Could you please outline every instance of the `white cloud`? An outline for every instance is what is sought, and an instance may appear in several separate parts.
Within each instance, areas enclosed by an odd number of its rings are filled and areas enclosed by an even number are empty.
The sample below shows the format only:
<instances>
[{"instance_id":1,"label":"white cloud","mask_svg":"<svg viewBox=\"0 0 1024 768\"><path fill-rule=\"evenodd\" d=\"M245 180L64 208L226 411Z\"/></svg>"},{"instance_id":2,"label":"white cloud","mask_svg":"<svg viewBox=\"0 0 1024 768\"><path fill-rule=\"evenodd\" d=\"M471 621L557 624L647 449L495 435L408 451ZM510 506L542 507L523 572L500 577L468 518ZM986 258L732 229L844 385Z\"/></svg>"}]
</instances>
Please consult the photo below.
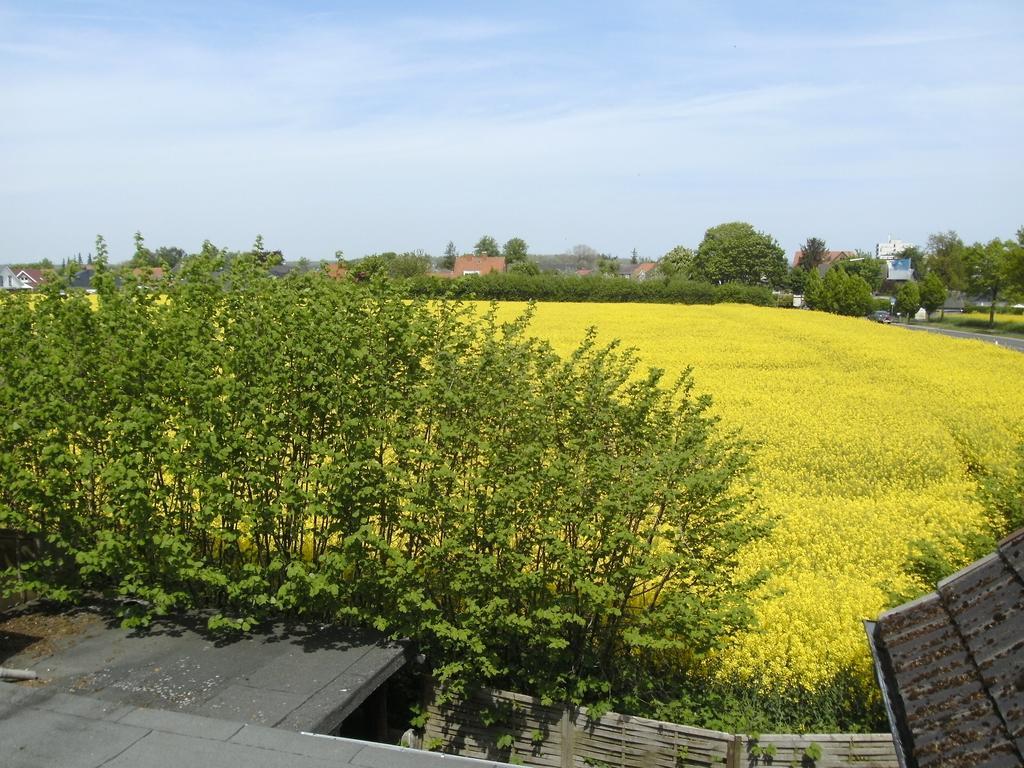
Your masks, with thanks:
<instances>
[{"instance_id":1,"label":"white cloud","mask_svg":"<svg viewBox=\"0 0 1024 768\"><path fill-rule=\"evenodd\" d=\"M196 247L204 236L239 248L261 229L288 251L315 258L342 246L352 254L387 248L440 248L451 236L466 244L490 228L501 238L520 233L543 251L585 241L610 250L662 251L721 220L747 217L785 239L806 237L807 226L845 247L871 245L850 234L880 216L915 221L950 215L954 184L976 192L986 182L988 214L972 201L963 205L978 222L1011 215L1011 181L1022 169L1015 141L1024 125L1021 51L994 47L969 24L959 36L938 26L881 34L851 31L824 37L762 34L739 37L737 53L713 35L651 56L646 50L608 52L567 38L565 51L530 47L528 37L543 25L531 19L515 24L483 18L402 18L353 24L329 15L289 18L273 28L258 24L251 40L185 34L178 26L50 25L19 16L0 43L0 101L17 120L0 121L0 223L16 248L48 243L51 259L100 230L111 236L141 228L152 241Z\"/></svg>"}]
</instances>

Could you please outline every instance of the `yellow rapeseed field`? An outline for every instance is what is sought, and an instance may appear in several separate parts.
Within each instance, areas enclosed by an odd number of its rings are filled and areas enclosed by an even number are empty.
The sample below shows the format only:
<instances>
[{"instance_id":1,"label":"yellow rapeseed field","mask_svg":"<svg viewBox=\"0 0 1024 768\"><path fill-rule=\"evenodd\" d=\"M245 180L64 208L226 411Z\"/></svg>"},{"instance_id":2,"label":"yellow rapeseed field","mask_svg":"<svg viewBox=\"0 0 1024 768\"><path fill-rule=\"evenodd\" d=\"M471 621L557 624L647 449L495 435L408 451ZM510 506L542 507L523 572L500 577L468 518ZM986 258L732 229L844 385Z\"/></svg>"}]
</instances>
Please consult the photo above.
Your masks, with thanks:
<instances>
[{"instance_id":1,"label":"yellow rapeseed field","mask_svg":"<svg viewBox=\"0 0 1024 768\"><path fill-rule=\"evenodd\" d=\"M564 354L579 342L587 326L597 326L601 340L617 338L638 351L642 361L671 373L693 365L698 390L712 394L723 422L757 443L754 459L761 503L778 521L772 534L744 552L744 572L766 571L770 576L754 596L758 628L739 637L721 660L720 674L815 690L843 671L870 675L868 650L861 621L934 586L906 574L912 541L931 541L953 564L963 564L967 556L957 540L985 529L985 512L974 499L968 461L987 466L1006 465L1024 434L1024 354L973 341L963 341L819 313L728 305L715 306L538 304L532 329ZM511 316L525 307L507 303L500 311Z\"/></svg>"},{"instance_id":2,"label":"yellow rapeseed field","mask_svg":"<svg viewBox=\"0 0 1024 768\"><path fill-rule=\"evenodd\" d=\"M1017 326L1024 325L1024 314L995 314L995 320L996 324ZM965 317L969 319L975 319L975 321L983 321L988 324L988 312L968 312L961 315L950 314L946 315L951 319L956 319L957 316Z\"/></svg>"}]
</instances>

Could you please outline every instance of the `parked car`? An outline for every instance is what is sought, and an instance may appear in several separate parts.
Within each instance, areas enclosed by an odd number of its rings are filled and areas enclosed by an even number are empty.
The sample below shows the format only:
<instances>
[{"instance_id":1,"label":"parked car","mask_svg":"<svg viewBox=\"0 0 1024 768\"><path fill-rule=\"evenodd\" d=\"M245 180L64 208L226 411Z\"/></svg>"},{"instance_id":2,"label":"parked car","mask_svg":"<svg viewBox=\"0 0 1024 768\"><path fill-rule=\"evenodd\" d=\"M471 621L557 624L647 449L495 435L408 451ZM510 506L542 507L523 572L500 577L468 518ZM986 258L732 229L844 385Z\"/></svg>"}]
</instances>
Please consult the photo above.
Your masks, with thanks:
<instances>
[{"instance_id":1,"label":"parked car","mask_svg":"<svg viewBox=\"0 0 1024 768\"><path fill-rule=\"evenodd\" d=\"M889 324L893 321L892 314L886 310L876 310L868 318L876 322Z\"/></svg>"}]
</instances>

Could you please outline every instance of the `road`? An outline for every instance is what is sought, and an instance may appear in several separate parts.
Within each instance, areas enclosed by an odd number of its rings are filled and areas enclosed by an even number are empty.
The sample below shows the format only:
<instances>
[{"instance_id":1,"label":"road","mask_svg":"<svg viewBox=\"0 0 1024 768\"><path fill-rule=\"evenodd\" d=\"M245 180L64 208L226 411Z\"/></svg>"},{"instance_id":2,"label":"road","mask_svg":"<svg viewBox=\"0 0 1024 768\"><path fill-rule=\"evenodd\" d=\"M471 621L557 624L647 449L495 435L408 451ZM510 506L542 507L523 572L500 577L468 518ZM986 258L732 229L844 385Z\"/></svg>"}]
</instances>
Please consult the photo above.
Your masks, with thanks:
<instances>
[{"instance_id":1,"label":"road","mask_svg":"<svg viewBox=\"0 0 1024 768\"><path fill-rule=\"evenodd\" d=\"M920 325L914 325L894 324L894 327L917 331L936 333L956 338L979 340L1018 351L1024 352L1024 338L1016 337L982 334L945 328L931 327Z\"/></svg>"}]
</instances>

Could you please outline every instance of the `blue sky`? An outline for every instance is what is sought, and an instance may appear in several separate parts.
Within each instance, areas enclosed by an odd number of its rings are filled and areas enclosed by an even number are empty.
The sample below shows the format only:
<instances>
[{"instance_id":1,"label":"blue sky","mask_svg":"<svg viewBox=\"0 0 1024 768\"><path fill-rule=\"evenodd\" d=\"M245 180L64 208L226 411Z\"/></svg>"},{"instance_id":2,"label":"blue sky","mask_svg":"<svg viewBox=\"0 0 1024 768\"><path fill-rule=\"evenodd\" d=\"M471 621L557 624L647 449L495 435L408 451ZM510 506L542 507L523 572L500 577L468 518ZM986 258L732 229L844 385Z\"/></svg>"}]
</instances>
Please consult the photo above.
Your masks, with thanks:
<instances>
[{"instance_id":1,"label":"blue sky","mask_svg":"<svg viewBox=\"0 0 1024 768\"><path fill-rule=\"evenodd\" d=\"M450 239L467 251L481 234L525 238L534 252L555 253L583 243L625 258L632 248L653 259L677 244L696 246L708 226L740 219L774 235L789 253L812 234L835 248L870 248L888 235L922 244L930 232L955 228L967 240L1010 236L1024 221L1024 43L1024 2L712 2L551 3L103 2L0 2L0 263L87 252L97 232L105 234L115 260L128 257L137 228L151 246L176 245L195 251L205 237L224 247L246 248L258 233L290 258L330 258L340 248L351 258L375 251L424 249L438 255Z\"/></svg>"}]
</instances>

